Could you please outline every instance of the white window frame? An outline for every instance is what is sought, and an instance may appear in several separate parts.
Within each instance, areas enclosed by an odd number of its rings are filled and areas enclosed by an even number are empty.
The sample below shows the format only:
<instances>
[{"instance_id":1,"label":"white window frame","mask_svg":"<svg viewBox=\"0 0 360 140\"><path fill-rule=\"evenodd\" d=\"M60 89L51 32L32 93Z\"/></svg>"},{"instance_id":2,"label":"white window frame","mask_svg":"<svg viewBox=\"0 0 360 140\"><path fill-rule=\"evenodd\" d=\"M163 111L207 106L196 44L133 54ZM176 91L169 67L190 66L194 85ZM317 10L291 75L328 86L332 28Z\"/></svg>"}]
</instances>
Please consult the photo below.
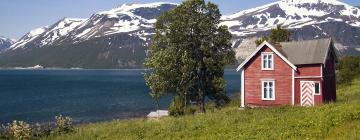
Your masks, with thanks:
<instances>
[{"instance_id":1,"label":"white window frame","mask_svg":"<svg viewBox=\"0 0 360 140\"><path fill-rule=\"evenodd\" d=\"M261 92L262 90L261 94L262 93L261 97L262 95L262 100L269 101L274 101L275 99L276 94L275 90L276 92L275 87L276 87L275 83L275 80L262 80L261 83L262 87L261 85ZM269 94L269 90L267 87L267 91L268 95L267 93L267 98L264 97L264 87L265 89L264 84L265 82L269 82L268 83L272 82L273 84L272 90L273 88L273 94L272 98L268 98L270 97Z\"/></svg>"},{"instance_id":2,"label":"white window frame","mask_svg":"<svg viewBox=\"0 0 360 140\"><path fill-rule=\"evenodd\" d=\"M274 53L272 52L262 52L261 55L261 66L262 70L274 70ZM271 68L264 68L264 55L271 56L272 59L270 60L272 61ZM269 60L267 56L267 63L269 63Z\"/></svg>"},{"instance_id":3,"label":"white window frame","mask_svg":"<svg viewBox=\"0 0 360 140\"><path fill-rule=\"evenodd\" d=\"M317 95L321 95L321 82L317 81L313 81L314 85L313 90L314 95L319 96ZM314 92L316 91L315 87L316 88L315 84L318 83L319 85L319 93Z\"/></svg>"}]
</instances>

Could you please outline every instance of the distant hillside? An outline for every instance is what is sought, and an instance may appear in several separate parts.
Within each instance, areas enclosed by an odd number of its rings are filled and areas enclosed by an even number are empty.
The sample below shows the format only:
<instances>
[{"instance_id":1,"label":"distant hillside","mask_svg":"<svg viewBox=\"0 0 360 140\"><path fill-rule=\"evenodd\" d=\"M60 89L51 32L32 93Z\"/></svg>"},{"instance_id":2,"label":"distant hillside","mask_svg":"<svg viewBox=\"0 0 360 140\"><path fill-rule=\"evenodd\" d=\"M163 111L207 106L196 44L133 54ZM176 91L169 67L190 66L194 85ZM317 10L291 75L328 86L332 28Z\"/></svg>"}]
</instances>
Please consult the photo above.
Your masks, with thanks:
<instances>
[{"instance_id":1,"label":"distant hillside","mask_svg":"<svg viewBox=\"0 0 360 140\"><path fill-rule=\"evenodd\" d=\"M146 55L145 52L146 47L142 45L143 41L136 37L130 36L126 34L117 34L104 37L100 37L90 40L79 43L73 44L67 44L50 46L46 46L39 48L32 48L16 49L9 53L5 53L0 56L0 63L2 67L31 67L37 65L41 65L46 67L61 68L141 68ZM114 42L115 45L109 44L109 42ZM120 41L119 38L125 39Z\"/></svg>"}]
</instances>

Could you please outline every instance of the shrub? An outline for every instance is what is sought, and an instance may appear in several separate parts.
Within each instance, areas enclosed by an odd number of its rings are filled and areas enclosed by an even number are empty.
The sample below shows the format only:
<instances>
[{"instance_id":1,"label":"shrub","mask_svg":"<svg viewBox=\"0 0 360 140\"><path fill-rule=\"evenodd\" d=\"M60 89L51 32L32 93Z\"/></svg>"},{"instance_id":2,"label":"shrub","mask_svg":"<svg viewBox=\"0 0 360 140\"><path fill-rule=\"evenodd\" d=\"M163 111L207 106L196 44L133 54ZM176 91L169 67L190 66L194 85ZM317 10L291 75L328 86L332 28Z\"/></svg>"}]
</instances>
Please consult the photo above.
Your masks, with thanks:
<instances>
[{"instance_id":1,"label":"shrub","mask_svg":"<svg viewBox=\"0 0 360 140\"><path fill-rule=\"evenodd\" d=\"M68 117L64 117L61 115L57 116L55 116L56 123L55 126L56 124L56 128L55 132L60 133L68 133L73 131L72 120L72 118Z\"/></svg>"},{"instance_id":2,"label":"shrub","mask_svg":"<svg viewBox=\"0 0 360 140\"><path fill-rule=\"evenodd\" d=\"M192 115L195 114L196 110L197 112L197 106L191 105L189 106L187 106L184 110L184 114L188 115Z\"/></svg>"},{"instance_id":3,"label":"shrub","mask_svg":"<svg viewBox=\"0 0 360 140\"><path fill-rule=\"evenodd\" d=\"M183 101L182 97L178 96L174 96L173 101L170 105L169 108L169 114L172 116L180 116L185 114L185 108L184 99Z\"/></svg>"},{"instance_id":4,"label":"shrub","mask_svg":"<svg viewBox=\"0 0 360 140\"><path fill-rule=\"evenodd\" d=\"M49 136L51 135L54 128L53 125L49 124L51 123L45 124L39 125L41 124L37 123L36 124L32 126L32 136L37 138Z\"/></svg>"},{"instance_id":5,"label":"shrub","mask_svg":"<svg viewBox=\"0 0 360 140\"><path fill-rule=\"evenodd\" d=\"M31 135L31 129L29 124L25 122L21 121L18 121L14 120L10 125L9 123L7 129L10 138L18 140L26 140L30 139Z\"/></svg>"},{"instance_id":6,"label":"shrub","mask_svg":"<svg viewBox=\"0 0 360 140\"><path fill-rule=\"evenodd\" d=\"M349 56L345 56L341 58L338 64L337 65L337 73L336 77L337 83L342 84L347 84L351 82L356 76L360 74L360 57Z\"/></svg>"}]
</instances>

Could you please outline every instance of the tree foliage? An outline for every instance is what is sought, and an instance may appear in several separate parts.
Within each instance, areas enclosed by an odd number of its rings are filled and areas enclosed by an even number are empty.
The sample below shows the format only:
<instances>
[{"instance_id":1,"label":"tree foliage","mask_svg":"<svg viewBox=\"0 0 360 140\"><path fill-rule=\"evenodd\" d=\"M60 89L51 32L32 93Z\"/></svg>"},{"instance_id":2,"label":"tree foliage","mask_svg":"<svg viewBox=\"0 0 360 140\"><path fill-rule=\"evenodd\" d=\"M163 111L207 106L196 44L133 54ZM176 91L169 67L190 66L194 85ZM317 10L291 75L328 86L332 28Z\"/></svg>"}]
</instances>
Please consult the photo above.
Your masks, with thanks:
<instances>
[{"instance_id":1,"label":"tree foliage","mask_svg":"<svg viewBox=\"0 0 360 140\"><path fill-rule=\"evenodd\" d=\"M260 39L255 41L255 42L257 46L264 42L264 41L277 42L285 42L290 41L290 35L291 35L289 31L287 29L283 29L279 24L276 29L272 29L271 32L271 33L269 36L265 36L261 38Z\"/></svg>"},{"instance_id":2,"label":"tree foliage","mask_svg":"<svg viewBox=\"0 0 360 140\"><path fill-rule=\"evenodd\" d=\"M219 26L221 14L217 6L210 2L207 3L203 0L185 0L182 4L160 16L155 25L155 35L149 50L149 55L145 62L145 66L150 70L145 75L145 79L151 91L151 95L157 94L161 96L170 94L175 94L173 98L182 100L172 104L184 103L179 108L184 108L190 103L197 103L200 107L200 112L205 112L205 102L206 98L216 102L219 105L221 105L229 100L225 93L224 67L228 64L232 64L235 60L234 53L231 47L231 34L226 26Z\"/></svg>"},{"instance_id":3,"label":"tree foliage","mask_svg":"<svg viewBox=\"0 0 360 140\"><path fill-rule=\"evenodd\" d=\"M360 75L360 57L350 56L343 56L345 57L341 57L339 63L338 62L336 69L337 67L337 75L336 79L338 84L347 84L351 82L352 80L353 79Z\"/></svg>"}]
</instances>

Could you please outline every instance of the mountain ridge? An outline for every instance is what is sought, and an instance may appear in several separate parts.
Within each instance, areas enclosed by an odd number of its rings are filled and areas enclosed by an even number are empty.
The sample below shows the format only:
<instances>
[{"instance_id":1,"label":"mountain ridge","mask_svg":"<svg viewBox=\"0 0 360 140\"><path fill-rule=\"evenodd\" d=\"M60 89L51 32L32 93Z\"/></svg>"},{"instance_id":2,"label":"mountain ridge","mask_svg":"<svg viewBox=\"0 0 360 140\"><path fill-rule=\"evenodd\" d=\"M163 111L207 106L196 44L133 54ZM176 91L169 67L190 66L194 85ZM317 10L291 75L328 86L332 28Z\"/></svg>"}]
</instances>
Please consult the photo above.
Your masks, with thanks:
<instances>
[{"instance_id":1,"label":"mountain ridge","mask_svg":"<svg viewBox=\"0 0 360 140\"><path fill-rule=\"evenodd\" d=\"M156 21L156 18L163 12L173 8L178 4L163 2L156 3L136 4L124 4L106 11L98 12L85 19L81 19L65 18L50 26L40 28L33 30L20 39L7 52L0 55L0 67L32 66L39 64L49 67L68 67L101 68L143 68L142 63L146 57L148 45L151 43L151 38L154 33L153 25ZM254 40L262 36L269 34L271 29L275 28L279 24L289 29L292 34L291 38L294 40L303 40L332 37L335 40L337 48L341 51L341 54L360 54L360 12L359 8L334 0L283 0L246 10L229 15L223 15L221 25L227 25L230 31L233 35L233 46L237 53L237 59L240 61L246 57L255 47ZM91 56L86 55L79 50L92 52ZM67 53L66 58L52 50L57 50L63 54ZM89 62L95 62L99 61L98 65L94 65ZM84 55L83 57L79 56L74 52ZM101 66L100 62L109 64ZM54 58L57 62L50 60ZM95 50L99 52L93 52Z\"/></svg>"},{"instance_id":2,"label":"mountain ridge","mask_svg":"<svg viewBox=\"0 0 360 140\"><path fill-rule=\"evenodd\" d=\"M152 24L156 23L156 19L154 19L162 13L159 11L166 11L176 6L174 3L158 2L153 3L141 4L138 3L125 4L106 11L98 12L85 19L67 18L62 19L51 26L41 27L31 31L26 35L20 39L20 41L10 47L14 49L25 47L28 42L30 46L37 46L58 45L62 43L76 43L91 39L98 37L120 33L126 33L133 32L139 30L144 30L152 28ZM66 33L61 35L55 36L55 33L63 31L65 29L59 30L55 29L67 28ZM146 33L139 33L137 34L132 34L143 38L149 35ZM153 12L151 16L146 15L146 10ZM38 33L34 35L30 33L33 32L32 31ZM141 10L145 11L145 14L140 12ZM30 42L34 40L39 40L36 42ZM64 26L64 24L68 24L68 26ZM44 40L49 38L51 40ZM54 32L50 32L54 30Z\"/></svg>"},{"instance_id":3,"label":"mountain ridge","mask_svg":"<svg viewBox=\"0 0 360 140\"><path fill-rule=\"evenodd\" d=\"M6 49L10 48L11 45L14 44L14 43L16 40L8 38L1 36L0 37L0 53L4 52Z\"/></svg>"}]
</instances>

